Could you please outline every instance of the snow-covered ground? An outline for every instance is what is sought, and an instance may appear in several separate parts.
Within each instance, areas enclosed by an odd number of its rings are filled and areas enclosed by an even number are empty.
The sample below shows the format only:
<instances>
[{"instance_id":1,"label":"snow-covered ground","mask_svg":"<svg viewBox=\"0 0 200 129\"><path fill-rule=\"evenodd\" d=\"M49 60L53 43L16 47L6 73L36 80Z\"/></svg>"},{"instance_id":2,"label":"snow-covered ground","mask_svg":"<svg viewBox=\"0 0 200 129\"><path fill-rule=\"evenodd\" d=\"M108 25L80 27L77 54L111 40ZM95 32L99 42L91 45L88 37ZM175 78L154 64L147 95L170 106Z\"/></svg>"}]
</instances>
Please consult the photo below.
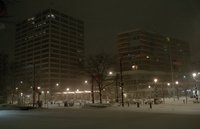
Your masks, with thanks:
<instances>
[{"instance_id":1,"label":"snow-covered ground","mask_svg":"<svg viewBox=\"0 0 200 129\"><path fill-rule=\"evenodd\" d=\"M176 98L165 98L165 102L162 104L156 104L158 105L152 104L152 108L151 109L149 104L140 104L138 109L137 104L129 104L129 107L127 103L126 102L124 107L123 107L118 104L113 104L105 109L108 110L125 111L138 112L142 112L159 113L165 113L182 114L196 114L200 115L200 103L193 103L194 99L188 98L187 104L182 101L185 100L185 97L183 97L179 98L179 100ZM64 107L64 104L50 104L48 105L48 109L52 109L61 110L77 108L83 108L84 104L82 104L76 103L75 106L71 107ZM94 107L90 107L93 108L95 111L95 108ZM87 106L86 108L88 108Z\"/></svg>"}]
</instances>

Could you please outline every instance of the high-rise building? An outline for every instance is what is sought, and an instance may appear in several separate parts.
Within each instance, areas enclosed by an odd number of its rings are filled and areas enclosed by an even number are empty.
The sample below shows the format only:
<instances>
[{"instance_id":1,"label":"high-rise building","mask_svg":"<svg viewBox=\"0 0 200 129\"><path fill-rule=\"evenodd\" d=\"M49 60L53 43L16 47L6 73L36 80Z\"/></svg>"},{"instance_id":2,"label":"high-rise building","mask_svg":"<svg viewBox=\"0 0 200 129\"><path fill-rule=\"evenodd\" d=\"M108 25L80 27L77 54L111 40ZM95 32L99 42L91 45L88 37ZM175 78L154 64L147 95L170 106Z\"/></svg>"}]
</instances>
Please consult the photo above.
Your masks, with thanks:
<instances>
[{"instance_id":1,"label":"high-rise building","mask_svg":"<svg viewBox=\"0 0 200 129\"><path fill-rule=\"evenodd\" d=\"M23 81L23 85L32 86L34 79L37 86L48 88L55 88L56 85L64 88L68 87L72 89L79 85L80 73L80 61L82 61L84 57L84 22L78 19L57 11L53 9L47 9L47 10L40 12L37 14L16 24L16 38L15 51L16 73L16 84Z\"/></svg>"},{"instance_id":2,"label":"high-rise building","mask_svg":"<svg viewBox=\"0 0 200 129\"><path fill-rule=\"evenodd\" d=\"M125 32L118 34L117 38L118 52L118 59L121 64L121 69L123 72L123 80L125 92L131 92L131 94L136 96L140 95L144 95L147 91L152 91L148 87L155 87L154 79L156 78L158 80L157 85L164 88L169 87L168 85L171 84L171 90L172 91L165 91L169 93L175 91L175 85L176 87L175 81L179 81L179 85L183 85L183 82L187 75L189 71L190 55L190 48L188 43L184 41L152 32L144 31L140 29L136 30ZM152 93L149 92L149 98Z\"/></svg>"},{"instance_id":3,"label":"high-rise building","mask_svg":"<svg viewBox=\"0 0 200 129\"><path fill-rule=\"evenodd\" d=\"M149 32L141 30L133 30L135 31L130 31L122 33L119 34L117 38L118 38L117 43L118 41L118 54L120 59L121 57L125 72L127 70L129 70L134 69L152 71L163 71L165 72L173 70L175 72L183 72L188 71L188 67L190 60L190 50L189 45L187 42L177 39L166 36L151 32Z\"/></svg>"}]
</instances>

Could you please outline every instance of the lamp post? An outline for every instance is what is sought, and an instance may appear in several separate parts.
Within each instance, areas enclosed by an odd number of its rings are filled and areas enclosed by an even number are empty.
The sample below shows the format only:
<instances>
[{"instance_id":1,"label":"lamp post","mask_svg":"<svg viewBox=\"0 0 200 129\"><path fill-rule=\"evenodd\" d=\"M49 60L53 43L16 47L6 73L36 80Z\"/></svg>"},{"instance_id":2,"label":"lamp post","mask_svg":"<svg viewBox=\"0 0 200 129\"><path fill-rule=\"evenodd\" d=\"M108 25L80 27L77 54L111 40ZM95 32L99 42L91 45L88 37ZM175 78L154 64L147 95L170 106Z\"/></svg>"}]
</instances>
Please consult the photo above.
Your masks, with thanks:
<instances>
[{"instance_id":1,"label":"lamp post","mask_svg":"<svg viewBox=\"0 0 200 129\"><path fill-rule=\"evenodd\" d=\"M44 94L44 100L45 102L44 103L48 109L48 107L47 94L51 93L50 92L49 90L45 90L40 92L43 94Z\"/></svg>"},{"instance_id":2,"label":"lamp post","mask_svg":"<svg viewBox=\"0 0 200 129\"><path fill-rule=\"evenodd\" d=\"M123 75L122 71L123 73L122 61L124 57L135 57L132 55L128 54L127 56L123 56L119 58L120 64L120 83L121 93L121 97L122 107L124 107L124 86ZM138 69L138 66L136 65L132 65L132 69Z\"/></svg>"},{"instance_id":3,"label":"lamp post","mask_svg":"<svg viewBox=\"0 0 200 129\"><path fill-rule=\"evenodd\" d=\"M157 85L158 79L156 77L154 80L155 85L154 90L154 104L156 104L158 99L158 92Z\"/></svg>"},{"instance_id":4,"label":"lamp post","mask_svg":"<svg viewBox=\"0 0 200 129\"><path fill-rule=\"evenodd\" d=\"M122 58L120 58L120 80L121 94L121 99L122 107L124 107L124 85L122 71Z\"/></svg>"},{"instance_id":5,"label":"lamp post","mask_svg":"<svg viewBox=\"0 0 200 129\"><path fill-rule=\"evenodd\" d=\"M198 77L200 73L194 73L192 74L193 78L196 82L200 81L200 80L197 79L197 77ZM198 92L197 83L195 85L195 97L198 102Z\"/></svg>"},{"instance_id":6,"label":"lamp post","mask_svg":"<svg viewBox=\"0 0 200 129\"><path fill-rule=\"evenodd\" d=\"M179 83L177 80L175 83L176 84L177 94L177 98L179 101L179 91L178 87Z\"/></svg>"},{"instance_id":7,"label":"lamp post","mask_svg":"<svg viewBox=\"0 0 200 129\"><path fill-rule=\"evenodd\" d=\"M171 76L171 87L173 88L173 92L174 102L175 100L175 93L174 80L174 73L173 62L172 51L171 42L170 44L171 41L169 37L166 37L166 39L168 43L168 50L169 48L167 55L168 53L170 66Z\"/></svg>"}]
</instances>

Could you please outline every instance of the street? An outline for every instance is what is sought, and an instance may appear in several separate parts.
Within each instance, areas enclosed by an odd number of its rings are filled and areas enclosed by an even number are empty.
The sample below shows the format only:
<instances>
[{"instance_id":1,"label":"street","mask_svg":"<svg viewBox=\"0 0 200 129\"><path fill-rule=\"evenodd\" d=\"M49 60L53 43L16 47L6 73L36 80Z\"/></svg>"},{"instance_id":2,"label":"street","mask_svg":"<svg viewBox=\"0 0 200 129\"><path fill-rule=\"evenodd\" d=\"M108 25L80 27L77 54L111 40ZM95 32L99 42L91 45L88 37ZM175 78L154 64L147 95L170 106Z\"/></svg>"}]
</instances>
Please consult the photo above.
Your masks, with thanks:
<instances>
[{"instance_id":1,"label":"street","mask_svg":"<svg viewBox=\"0 0 200 129\"><path fill-rule=\"evenodd\" d=\"M41 109L37 110L19 111L0 111L0 128L3 129L199 129L200 125L200 115L190 114L163 113L149 112L141 112L126 110L113 110L108 108L104 109L93 109L71 108L61 109Z\"/></svg>"}]
</instances>

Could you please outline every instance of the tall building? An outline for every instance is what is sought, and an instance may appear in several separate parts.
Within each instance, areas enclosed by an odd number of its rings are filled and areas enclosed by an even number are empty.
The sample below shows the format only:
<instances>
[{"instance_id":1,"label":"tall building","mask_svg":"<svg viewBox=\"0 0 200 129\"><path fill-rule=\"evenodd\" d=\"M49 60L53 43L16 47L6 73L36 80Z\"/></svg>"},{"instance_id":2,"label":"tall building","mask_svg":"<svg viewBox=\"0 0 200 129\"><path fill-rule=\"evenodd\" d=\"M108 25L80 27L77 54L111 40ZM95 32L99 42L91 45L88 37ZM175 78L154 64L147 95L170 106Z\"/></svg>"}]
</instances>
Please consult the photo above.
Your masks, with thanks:
<instances>
[{"instance_id":1,"label":"tall building","mask_svg":"<svg viewBox=\"0 0 200 129\"><path fill-rule=\"evenodd\" d=\"M117 38L118 46L118 54L120 59L121 57L125 72L127 70L131 70L132 68L140 70L156 71L160 71L167 72L172 70L175 72L183 72L188 71L188 67L190 60L190 50L189 45L187 42L177 39L166 36L151 32L149 32L141 30L133 30L135 31L130 31L122 33L119 34Z\"/></svg>"},{"instance_id":2,"label":"tall building","mask_svg":"<svg viewBox=\"0 0 200 129\"><path fill-rule=\"evenodd\" d=\"M129 31L118 34L117 38L118 52L118 60L121 61L123 74L125 92L132 92L134 95L143 95L147 91L151 91L148 87L155 87L154 79L157 78L158 80L157 85L166 88L169 83L171 84L171 91L174 92L176 87L175 81L179 81L179 86L183 82L186 77L186 73L189 72L190 54L190 48L188 43L184 41L174 38L155 33L142 30L138 29L138 30ZM137 91L137 94L134 93Z\"/></svg>"},{"instance_id":3,"label":"tall building","mask_svg":"<svg viewBox=\"0 0 200 129\"><path fill-rule=\"evenodd\" d=\"M84 22L78 19L57 11L53 9L47 9L47 10L40 12L37 14L16 24L16 38L15 51L16 73L16 82L17 86L21 81L25 85L29 86L33 86L33 80L35 80L37 86L48 88L55 88L56 85L64 88L68 87L73 89L78 86L79 82L80 74L80 61L82 61L84 57Z\"/></svg>"},{"instance_id":4,"label":"tall building","mask_svg":"<svg viewBox=\"0 0 200 129\"><path fill-rule=\"evenodd\" d=\"M0 103L2 103L6 101L6 78L8 71L8 56L6 54L0 53Z\"/></svg>"}]
</instances>

